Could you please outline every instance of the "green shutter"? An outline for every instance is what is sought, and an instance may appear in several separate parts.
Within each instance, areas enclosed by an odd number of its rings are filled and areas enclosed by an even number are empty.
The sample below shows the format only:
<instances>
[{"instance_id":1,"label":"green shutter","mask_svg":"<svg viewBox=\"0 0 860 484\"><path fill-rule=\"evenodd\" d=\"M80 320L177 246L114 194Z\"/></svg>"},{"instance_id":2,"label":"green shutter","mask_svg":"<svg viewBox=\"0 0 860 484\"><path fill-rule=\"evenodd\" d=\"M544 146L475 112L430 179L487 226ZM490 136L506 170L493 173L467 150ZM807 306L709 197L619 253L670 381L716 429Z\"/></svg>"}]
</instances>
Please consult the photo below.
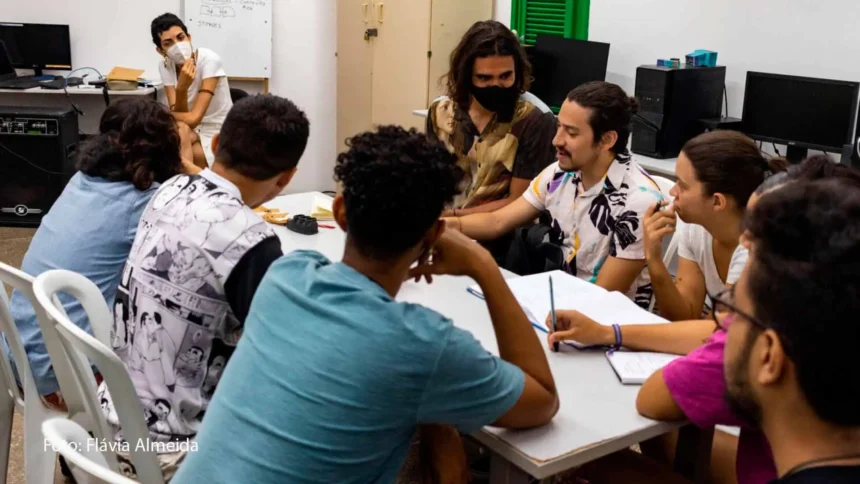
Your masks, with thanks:
<instances>
[{"instance_id":1,"label":"green shutter","mask_svg":"<svg viewBox=\"0 0 860 484\"><path fill-rule=\"evenodd\" d=\"M526 45L534 45L537 35L552 35L583 40L588 40L588 29L590 0L512 0L512 9L511 28L516 31L522 42Z\"/></svg>"}]
</instances>

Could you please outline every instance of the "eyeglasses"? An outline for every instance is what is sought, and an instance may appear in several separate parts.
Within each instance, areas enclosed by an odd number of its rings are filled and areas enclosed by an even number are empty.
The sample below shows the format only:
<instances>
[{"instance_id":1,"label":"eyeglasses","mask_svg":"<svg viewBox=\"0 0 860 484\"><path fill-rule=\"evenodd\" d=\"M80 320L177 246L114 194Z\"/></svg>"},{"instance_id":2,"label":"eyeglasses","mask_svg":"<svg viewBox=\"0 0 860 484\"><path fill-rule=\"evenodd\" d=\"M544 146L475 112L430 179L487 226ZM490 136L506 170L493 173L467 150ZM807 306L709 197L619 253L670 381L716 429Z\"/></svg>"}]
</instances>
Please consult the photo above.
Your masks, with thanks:
<instances>
[{"instance_id":1,"label":"eyeglasses","mask_svg":"<svg viewBox=\"0 0 860 484\"><path fill-rule=\"evenodd\" d=\"M768 329L767 325L759 319L749 314L739 310L734 304L734 294L733 289L726 289L715 295L708 295L711 302L712 314L713 318L718 328L727 330L729 326L738 316L748 321L762 329Z\"/></svg>"}]
</instances>

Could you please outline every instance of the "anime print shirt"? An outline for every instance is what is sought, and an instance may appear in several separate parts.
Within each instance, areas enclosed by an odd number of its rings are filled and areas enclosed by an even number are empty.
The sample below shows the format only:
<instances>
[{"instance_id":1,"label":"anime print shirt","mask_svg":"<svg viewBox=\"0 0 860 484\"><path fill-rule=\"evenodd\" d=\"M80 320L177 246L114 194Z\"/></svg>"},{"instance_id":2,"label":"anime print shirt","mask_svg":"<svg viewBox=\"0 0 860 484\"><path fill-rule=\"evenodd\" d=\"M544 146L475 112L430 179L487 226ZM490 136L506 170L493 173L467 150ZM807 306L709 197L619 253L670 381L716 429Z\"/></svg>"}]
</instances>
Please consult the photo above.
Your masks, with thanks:
<instances>
[{"instance_id":1,"label":"anime print shirt","mask_svg":"<svg viewBox=\"0 0 860 484\"><path fill-rule=\"evenodd\" d=\"M176 442L194 437L224 368L238 341L242 326L228 302L224 286L241 258L263 240L276 236L271 228L242 201L240 192L233 184L207 169L198 176L180 175L166 182L154 197L142 216L135 241L123 272L114 309L114 325L111 334L114 352L124 361L141 403L151 438L157 442ZM98 394L107 420L117 430L116 439L122 440L118 419L105 383L101 384Z\"/></svg>"}]
</instances>

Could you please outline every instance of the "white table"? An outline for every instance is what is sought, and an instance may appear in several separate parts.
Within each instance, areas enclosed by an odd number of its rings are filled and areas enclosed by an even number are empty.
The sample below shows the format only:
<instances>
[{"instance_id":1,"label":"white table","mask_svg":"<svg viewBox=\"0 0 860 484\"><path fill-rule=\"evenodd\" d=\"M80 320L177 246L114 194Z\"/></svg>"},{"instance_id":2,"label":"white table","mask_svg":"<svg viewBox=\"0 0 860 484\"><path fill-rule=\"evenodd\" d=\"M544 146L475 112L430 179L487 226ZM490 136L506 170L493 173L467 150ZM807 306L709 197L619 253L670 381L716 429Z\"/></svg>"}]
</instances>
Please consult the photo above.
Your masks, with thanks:
<instances>
[{"instance_id":1,"label":"white table","mask_svg":"<svg viewBox=\"0 0 860 484\"><path fill-rule=\"evenodd\" d=\"M556 383L561 403L559 413L547 426L527 431L515 431L487 428L474 436L505 460L497 459L493 462L493 483L502 473L504 482L527 482L523 471L537 478L546 478L680 427L680 425L656 422L640 416L634 407L639 386L622 386L601 352L575 352L552 353L545 349ZM489 352L499 354L488 310L484 301L467 293L466 288L475 282L466 277L437 277L433 285L406 283L398 296L398 300L420 303L452 319L457 326L471 332ZM280 227L275 227L285 253L297 250L315 250L333 260L341 260L346 236L340 229L320 229L319 234L312 236L301 235ZM280 197L265 205L288 212L291 216L310 213L315 192Z\"/></svg>"},{"instance_id":2,"label":"white table","mask_svg":"<svg viewBox=\"0 0 860 484\"><path fill-rule=\"evenodd\" d=\"M43 89L39 87L23 90L0 89L0 106L20 107L31 106L71 109L70 98L85 114L78 117L79 131L88 134L96 134L101 116L105 109L102 88L87 89L76 86L68 88L69 95L68 99L62 89ZM107 91L112 102L127 97L157 97L159 88L153 87L144 88L140 87L136 90L130 91Z\"/></svg>"},{"instance_id":3,"label":"white table","mask_svg":"<svg viewBox=\"0 0 860 484\"><path fill-rule=\"evenodd\" d=\"M643 168L651 174L662 176L675 180L675 166L678 158L659 159L651 158L646 156L633 153L633 159Z\"/></svg>"}]
</instances>

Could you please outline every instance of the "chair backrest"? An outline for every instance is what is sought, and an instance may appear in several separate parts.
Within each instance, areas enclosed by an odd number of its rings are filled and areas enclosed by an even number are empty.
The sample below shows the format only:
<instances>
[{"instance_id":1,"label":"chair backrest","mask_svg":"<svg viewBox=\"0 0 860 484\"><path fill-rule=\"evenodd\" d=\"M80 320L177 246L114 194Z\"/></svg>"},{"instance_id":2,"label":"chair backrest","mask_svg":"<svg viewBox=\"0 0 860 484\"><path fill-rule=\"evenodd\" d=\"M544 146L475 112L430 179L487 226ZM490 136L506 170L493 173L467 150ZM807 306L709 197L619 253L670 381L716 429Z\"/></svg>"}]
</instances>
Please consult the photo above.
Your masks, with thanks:
<instances>
[{"instance_id":1,"label":"chair backrest","mask_svg":"<svg viewBox=\"0 0 860 484\"><path fill-rule=\"evenodd\" d=\"M68 358L68 362L83 392L82 397L87 414L91 417L95 436L109 442L114 440L97 398L96 383L87 358L98 368L109 391L125 440L129 445L130 456L140 481L147 483L163 483L163 476L155 453L149 451L149 433L144 420L144 411L125 365L105 342L109 341L109 335L92 336L69 320L55 296L59 293L66 293L79 300L89 318L110 318L110 311L97 286L80 274L63 270L52 270L38 276L33 285L33 291L38 302L48 315L49 322L54 324ZM113 451L103 452L108 460L107 465L113 470L117 470L117 462ZM147 443L145 449L139 449L139 443Z\"/></svg>"},{"instance_id":2,"label":"chair backrest","mask_svg":"<svg viewBox=\"0 0 860 484\"><path fill-rule=\"evenodd\" d=\"M57 418L46 420L42 425L42 432L48 445L58 452L71 464L72 474L78 482L93 482L80 475L81 471L102 481L112 484L137 484L136 482L112 470L108 464L108 459L92 445L87 445L92 441L87 431L75 422L65 418Z\"/></svg>"},{"instance_id":3,"label":"chair backrest","mask_svg":"<svg viewBox=\"0 0 860 484\"><path fill-rule=\"evenodd\" d=\"M33 292L34 277L0 262L0 286L8 285L22 294L32 304L49 355L53 364L59 356L61 362L64 351L58 338L48 323L47 315L38 303ZM11 314L5 292L5 287L0 287L1 298L0 303L0 331L5 334L17 371L25 395L32 395L32 401L40 401L31 367L15 322ZM54 371L71 416L82 410L81 401L74 396L79 392L74 387L74 380L70 369L63 365L54 365ZM3 354L0 363L9 388L19 407L23 408L24 399L21 394L9 361Z\"/></svg>"},{"instance_id":4,"label":"chair backrest","mask_svg":"<svg viewBox=\"0 0 860 484\"><path fill-rule=\"evenodd\" d=\"M250 96L247 92L241 89L235 88L230 88L231 102L235 103L244 98Z\"/></svg>"}]
</instances>

